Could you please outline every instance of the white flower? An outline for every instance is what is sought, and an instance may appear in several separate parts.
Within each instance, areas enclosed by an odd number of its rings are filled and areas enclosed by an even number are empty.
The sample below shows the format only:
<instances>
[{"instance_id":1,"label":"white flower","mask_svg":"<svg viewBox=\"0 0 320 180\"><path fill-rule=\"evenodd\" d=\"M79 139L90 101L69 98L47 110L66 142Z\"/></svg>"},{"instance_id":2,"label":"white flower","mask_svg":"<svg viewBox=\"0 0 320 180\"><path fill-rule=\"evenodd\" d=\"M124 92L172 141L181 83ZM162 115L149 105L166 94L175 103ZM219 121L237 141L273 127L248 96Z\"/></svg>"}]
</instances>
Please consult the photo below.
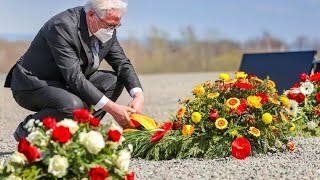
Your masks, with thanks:
<instances>
[{"instance_id":1,"label":"white flower","mask_svg":"<svg viewBox=\"0 0 320 180\"><path fill-rule=\"evenodd\" d=\"M298 107L298 103L294 100L289 100L290 104L289 110L288 108L289 113L293 114L295 117L297 115Z\"/></svg>"},{"instance_id":2,"label":"white flower","mask_svg":"<svg viewBox=\"0 0 320 180\"><path fill-rule=\"evenodd\" d=\"M12 174L5 179L7 180L21 180L23 179Z\"/></svg>"},{"instance_id":3,"label":"white flower","mask_svg":"<svg viewBox=\"0 0 320 180\"><path fill-rule=\"evenodd\" d=\"M49 161L48 172L59 178L60 178L66 175L67 174L67 170L69 166L68 159L65 157L58 155L54 155L53 157L49 159Z\"/></svg>"},{"instance_id":4,"label":"white flower","mask_svg":"<svg viewBox=\"0 0 320 180\"><path fill-rule=\"evenodd\" d=\"M300 87L301 94L302 92L304 95L308 95L312 93L314 89L314 86L311 82L307 81L308 82L304 82Z\"/></svg>"},{"instance_id":5,"label":"white flower","mask_svg":"<svg viewBox=\"0 0 320 180\"><path fill-rule=\"evenodd\" d=\"M128 144L128 148L130 152L133 152L133 145L132 144Z\"/></svg>"},{"instance_id":6,"label":"white flower","mask_svg":"<svg viewBox=\"0 0 320 180\"><path fill-rule=\"evenodd\" d=\"M88 133L83 133L85 132L80 133L79 137L80 141L81 144L85 146L88 151L92 154L98 154L105 146L105 142L101 133L97 131L91 131Z\"/></svg>"},{"instance_id":7,"label":"white flower","mask_svg":"<svg viewBox=\"0 0 320 180\"><path fill-rule=\"evenodd\" d=\"M32 119L28 120L28 121L24 126L25 129L32 128L34 125L35 119Z\"/></svg>"},{"instance_id":8,"label":"white flower","mask_svg":"<svg viewBox=\"0 0 320 180\"><path fill-rule=\"evenodd\" d=\"M314 129L318 126L315 122L311 121L310 120L307 124L307 126L310 130Z\"/></svg>"},{"instance_id":9,"label":"white flower","mask_svg":"<svg viewBox=\"0 0 320 180\"><path fill-rule=\"evenodd\" d=\"M130 152L124 149L120 151L119 154L118 158L116 159L116 163L115 161L117 167L122 170L127 171L128 171L131 155Z\"/></svg>"},{"instance_id":10,"label":"white flower","mask_svg":"<svg viewBox=\"0 0 320 180\"><path fill-rule=\"evenodd\" d=\"M26 137L27 141L32 142L35 140L39 140L46 139L46 137L39 131L38 130L31 132L27 137L27 139Z\"/></svg>"},{"instance_id":11,"label":"white flower","mask_svg":"<svg viewBox=\"0 0 320 180\"><path fill-rule=\"evenodd\" d=\"M71 133L74 134L79 128L78 124L74 120L68 119L64 119L64 120L59 122L58 124L57 122L57 126L61 126L59 125L66 127L68 127L69 128Z\"/></svg>"},{"instance_id":12,"label":"white flower","mask_svg":"<svg viewBox=\"0 0 320 180\"><path fill-rule=\"evenodd\" d=\"M11 157L10 161L16 163L23 165L27 162L27 160L24 154L17 152L15 152Z\"/></svg>"}]
</instances>

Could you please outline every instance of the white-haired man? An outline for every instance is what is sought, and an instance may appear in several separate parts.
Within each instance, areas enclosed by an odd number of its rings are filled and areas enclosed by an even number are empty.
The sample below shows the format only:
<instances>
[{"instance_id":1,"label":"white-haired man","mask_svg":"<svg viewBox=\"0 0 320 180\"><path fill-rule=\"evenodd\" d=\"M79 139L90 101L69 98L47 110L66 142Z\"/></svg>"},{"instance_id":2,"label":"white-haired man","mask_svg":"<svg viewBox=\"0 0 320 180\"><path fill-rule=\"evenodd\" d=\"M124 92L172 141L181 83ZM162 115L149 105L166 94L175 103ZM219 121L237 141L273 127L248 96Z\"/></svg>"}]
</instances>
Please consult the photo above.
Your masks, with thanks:
<instances>
[{"instance_id":1,"label":"white-haired man","mask_svg":"<svg viewBox=\"0 0 320 180\"><path fill-rule=\"evenodd\" d=\"M54 116L58 121L71 116L74 110L93 106L96 111L93 115L97 118L101 119L106 112L110 113L123 128L132 127L128 113L141 113L144 105L144 98L141 85L132 65L129 60L125 55L116 37L116 28L120 26L120 20L128 5L121 0L89 0L84 7L77 7L69 9L56 15L46 22L35 37L26 53L22 56L10 71L6 80L5 87L11 87L16 102L21 106L37 113L27 116L24 121L20 123L14 134L16 140L27 136L27 131L22 127L31 119L42 119L48 116ZM133 98L127 107L114 103L120 95L124 86ZM100 63L104 59L110 64L114 71L97 70Z\"/></svg>"}]
</instances>

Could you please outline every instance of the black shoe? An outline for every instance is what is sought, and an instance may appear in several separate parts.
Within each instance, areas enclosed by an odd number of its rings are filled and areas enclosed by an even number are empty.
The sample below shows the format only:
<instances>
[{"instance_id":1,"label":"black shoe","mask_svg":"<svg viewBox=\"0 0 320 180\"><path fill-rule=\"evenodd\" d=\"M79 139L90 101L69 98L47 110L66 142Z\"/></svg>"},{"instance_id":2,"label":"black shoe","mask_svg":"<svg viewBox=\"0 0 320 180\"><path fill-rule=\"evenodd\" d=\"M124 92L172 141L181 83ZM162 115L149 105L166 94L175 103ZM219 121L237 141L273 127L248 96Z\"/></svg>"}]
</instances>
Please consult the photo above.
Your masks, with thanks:
<instances>
[{"instance_id":1,"label":"black shoe","mask_svg":"<svg viewBox=\"0 0 320 180\"><path fill-rule=\"evenodd\" d=\"M21 122L16 129L13 135L16 141L19 142L21 138L29 136L28 135L28 131L24 129L26 128L23 127L23 124L25 123Z\"/></svg>"}]
</instances>

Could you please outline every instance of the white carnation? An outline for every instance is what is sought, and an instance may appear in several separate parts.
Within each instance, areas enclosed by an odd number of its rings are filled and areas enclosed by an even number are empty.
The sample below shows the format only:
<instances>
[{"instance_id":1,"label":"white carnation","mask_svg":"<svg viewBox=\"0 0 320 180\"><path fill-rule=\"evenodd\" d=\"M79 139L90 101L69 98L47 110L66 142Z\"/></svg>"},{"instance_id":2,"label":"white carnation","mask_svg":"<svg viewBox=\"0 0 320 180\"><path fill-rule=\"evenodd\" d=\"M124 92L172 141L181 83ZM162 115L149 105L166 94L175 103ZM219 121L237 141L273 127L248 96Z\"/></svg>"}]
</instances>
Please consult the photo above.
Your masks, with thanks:
<instances>
[{"instance_id":1,"label":"white carnation","mask_svg":"<svg viewBox=\"0 0 320 180\"><path fill-rule=\"evenodd\" d=\"M17 152L15 152L11 157L10 161L16 163L23 165L25 165L25 164L27 161L27 159L24 154Z\"/></svg>"},{"instance_id":2,"label":"white carnation","mask_svg":"<svg viewBox=\"0 0 320 180\"><path fill-rule=\"evenodd\" d=\"M128 171L129 167L130 160L131 156L130 152L126 150L121 150L119 153L119 155L115 162L117 167L122 170L127 171Z\"/></svg>"},{"instance_id":3,"label":"white carnation","mask_svg":"<svg viewBox=\"0 0 320 180\"><path fill-rule=\"evenodd\" d=\"M306 81L308 82L304 82L300 87L301 94L302 92L304 95L308 95L312 93L314 89L314 85L310 82Z\"/></svg>"},{"instance_id":4,"label":"white carnation","mask_svg":"<svg viewBox=\"0 0 320 180\"><path fill-rule=\"evenodd\" d=\"M36 140L39 140L46 139L46 138L40 131L36 130L37 131L33 131L26 137L28 138L26 138L28 142L32 142Z\"/></svg>"},{"instance_id":5,"label":"white carnation","mask_svg":"<svg viewBox=\"0 0 320 180\"><path fill-rule=\"evenodd\" d=\"M69 166L68 159L65 157L58 155L54 155L53 157L49 159L49 161L48 172L59 178L60 178L66 175L67 174L67 170Z\"/></svg>"},{"instance_id":6,"label":"white carnation","mask_svg":"<svg viewBox=\"0 0 320 180\"><path fill-rule=\"evenodd\" d=\"M307 124L308 129L312 130L313 129L314 129L318 126L315 122L311 121L310 120Z\"/></svg>"},{"instance_id":7,"label":"white carnation","mask_svg":"<svg viewBox=\"0 0 320 180\"><path fill-rule=\"evenodd\" d=\"M34 127L34 125L35 119L32 119L28 120L28 121L24 126L25 129L28 129Z\"/></svg>"},{"instance_id":8,"label":"white carnation","mask_svg":"<svg viewBox=\"0 0 320 180\"><path fill-rule=\"evenodd\" d=\"M98 154L105 146L105 142L101 133L97 131L91 131L88 133L83 133L85 132L80 133L79 137L80 141L81 144L85 146L88 151L92 154Z\"/></svg>"},{"instance_id":9,"label":"white carnation","mask_svg":"<svg viewBox=\"0 0 320 180\"><path fill-rule=\"evenodd\" d=\"M63 120L58 123L57 122L57 126L61 126L59 125L66 127L68 127L69 128L71 133L74 134L79 128L78 123L73 120L69 119L65 119Z\"/></svg>"}]
</instances>

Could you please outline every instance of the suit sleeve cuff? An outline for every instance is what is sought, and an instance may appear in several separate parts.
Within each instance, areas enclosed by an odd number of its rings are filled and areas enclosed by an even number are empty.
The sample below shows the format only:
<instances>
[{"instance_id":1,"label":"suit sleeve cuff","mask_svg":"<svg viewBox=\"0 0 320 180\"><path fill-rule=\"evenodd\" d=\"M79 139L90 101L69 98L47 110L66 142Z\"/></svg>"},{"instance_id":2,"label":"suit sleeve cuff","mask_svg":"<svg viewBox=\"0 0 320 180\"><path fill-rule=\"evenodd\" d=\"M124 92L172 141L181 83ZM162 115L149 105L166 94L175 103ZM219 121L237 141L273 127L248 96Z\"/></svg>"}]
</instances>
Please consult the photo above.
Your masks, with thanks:
<instances>
[{"instance_id":1,"label":"suit sleeve cuff","mask_svg":"<svg viewBox=\"0 0 320 180\"><path fill-rule=\"evenodd\" d=\"M93 107L95 111L99 110L108 103L109 99L105 96L103 96L97 104Z\"/></svg>"},{"instance_id":2,"label":"suit sleeve cuff","mask_svg":"<svg viewBox=\"0 0 320 180\"><path fill-rule=\"evenodd\" d=\"M138 92L143 92L141 88L139 87L134 87L136 88L132 88L130 91L131 98L132 97L134 97L134 94Z\"/></svg>"}]
</instances>

